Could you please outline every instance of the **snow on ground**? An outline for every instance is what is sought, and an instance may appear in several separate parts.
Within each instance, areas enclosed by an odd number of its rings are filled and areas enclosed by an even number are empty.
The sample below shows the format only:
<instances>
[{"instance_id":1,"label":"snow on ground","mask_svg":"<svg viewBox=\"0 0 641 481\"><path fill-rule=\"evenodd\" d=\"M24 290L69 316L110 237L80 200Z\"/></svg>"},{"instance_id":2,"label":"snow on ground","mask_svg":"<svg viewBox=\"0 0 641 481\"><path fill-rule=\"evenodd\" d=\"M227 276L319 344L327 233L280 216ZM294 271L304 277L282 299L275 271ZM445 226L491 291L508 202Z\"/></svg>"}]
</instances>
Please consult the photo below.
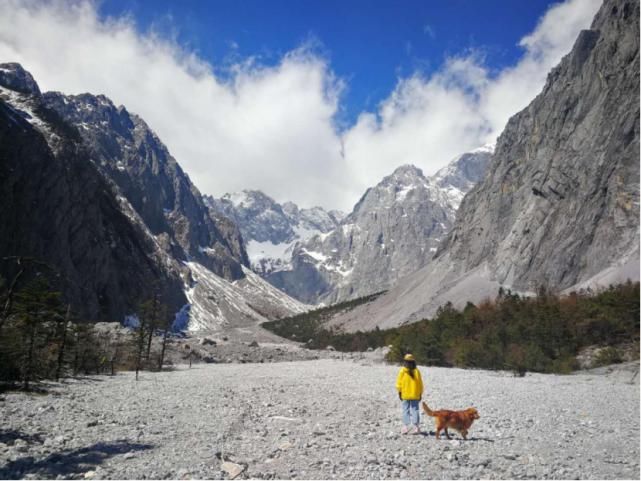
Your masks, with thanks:
<instances>
[{"instance_id":1,"label":"snow on ground","mask_svg":"<svg viewBox=\"0 0 641 481\"><path fill-rule=\"evenodd\" d=\"M8 392L0 397L0 478L78 478L83 479L228 478L221 468L222 460L235 462L244 469L239 478L325 479L464 478L639 479L639 378L630 383L637 362L611 374L591 372L566 376L529 374L517 379L508 373L421 367L426 387L425 397L433 408L465 408L474 404L482 416L472 427L469 441L434 439L431 419L421 419L425 435L400 435L400 405L393 386L398 367L357 360L325 360L268 364L209 364L160 373L143 373L137 383L132 372L110 377L84 378L53 386L47 396Z\"/></svg>"},{"instance_id":2,"label":"snow on ground","mask_svg":"<svg viewBox=\"0 0 641 481\"><path fill-rule=\"evenodd\" d=\"M293 227L294 233L294 239L288 242L274 243L268 240L263 242L252 239L247 242L246 249L252 267L256 272L267 273L291 269L291 261L294 248L299 242L304 242L317 235L322 235L326 236L330 233L322 234L320 230L297 225Z\"/></svg>"},{"instance_id":3,"label":"snow on ground","mask_svg":"<svg viewBox=\"0 0 641 481\"><path fill-rule=\"evenodd\" d=\"M59 138L51 129L48 124L39 117L35 112L36 99L29 95L14 91L5 87L0 86L0 99L8 102L7 106L19 116L26 120L42 133L50 146L54 148Z\"/></svg>"},{"instance_id":4,"label":"snow on ground","mask_svg":"<svg viewBox=\"0 0 641 481\"><path fill-rule=\"evenodd\" d=\"M305 248L301 248L301 251L320 263L324 263L328 258L327 256L320 252L312 251L308 250Z\"/></svg>"},{"instance_id":5,"label":"snow on ground","mask_svg":"<svg viewBox=\"0 0 641 481\"><path fill-rule=\"evenodd\" d=\"M279 267L283 268L288 266L291 260L293 245L298 241L286 242L275 244L270 241L260 242L252 239L246 244L246 249L250 262L252 266L261 266L261 261L269 261L270 266Z\"/></svg>"}]
</instances>

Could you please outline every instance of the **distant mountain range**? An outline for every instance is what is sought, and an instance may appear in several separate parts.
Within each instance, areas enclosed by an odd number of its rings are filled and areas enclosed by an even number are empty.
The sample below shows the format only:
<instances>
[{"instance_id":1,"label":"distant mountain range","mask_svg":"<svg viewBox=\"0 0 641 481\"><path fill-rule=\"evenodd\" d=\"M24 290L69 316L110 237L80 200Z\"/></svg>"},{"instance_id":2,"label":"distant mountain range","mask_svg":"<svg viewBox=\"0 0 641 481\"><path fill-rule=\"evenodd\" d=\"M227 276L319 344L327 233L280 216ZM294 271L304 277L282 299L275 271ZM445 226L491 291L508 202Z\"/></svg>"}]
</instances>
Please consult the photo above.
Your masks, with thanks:
<instances>
[{"instance_id":1,"label":"distant mountain range","mask_svg":"<svg viewBox=\"0 0 641 481\"><path fill-rule=\"evenodd\" d=\"M402 166L367 191L348 216L338 212L325 212L322 208L300 209L290 202L281 205L260 191L246 191L226 195L219 199L208 198L207 202L215 211L233 220L239 227L254 270L279 289L306 303L332 303L370 294L389 288L394 282L426 265L453 224L458 206L467 191L481 179L494 147L485 146L472 152L461 155L431 177L425 177L420 169L411 165Z\"/></svg>"}]
</instances>

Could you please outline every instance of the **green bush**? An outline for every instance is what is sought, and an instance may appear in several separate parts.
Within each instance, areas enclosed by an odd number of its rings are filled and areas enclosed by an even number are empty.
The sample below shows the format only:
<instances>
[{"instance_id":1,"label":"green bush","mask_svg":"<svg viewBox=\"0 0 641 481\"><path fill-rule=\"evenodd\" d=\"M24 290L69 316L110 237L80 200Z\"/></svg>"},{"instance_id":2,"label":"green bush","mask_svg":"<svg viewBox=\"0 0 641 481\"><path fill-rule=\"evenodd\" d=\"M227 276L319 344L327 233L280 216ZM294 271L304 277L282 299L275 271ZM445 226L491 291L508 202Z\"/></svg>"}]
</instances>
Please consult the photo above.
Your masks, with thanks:
<instances>
[{"instance_id":1,"label":"green bush","mask_svg":"<svg viewBox=\"0 0 641 481\"><path fill-rule=\"evenodd\" d=\"M602 349L598 352L595 358L593 365L595 367L604 366L612 364L623 363L623 355L621 351L617 348L610 346Z\"/></svg>"}]
</instances>

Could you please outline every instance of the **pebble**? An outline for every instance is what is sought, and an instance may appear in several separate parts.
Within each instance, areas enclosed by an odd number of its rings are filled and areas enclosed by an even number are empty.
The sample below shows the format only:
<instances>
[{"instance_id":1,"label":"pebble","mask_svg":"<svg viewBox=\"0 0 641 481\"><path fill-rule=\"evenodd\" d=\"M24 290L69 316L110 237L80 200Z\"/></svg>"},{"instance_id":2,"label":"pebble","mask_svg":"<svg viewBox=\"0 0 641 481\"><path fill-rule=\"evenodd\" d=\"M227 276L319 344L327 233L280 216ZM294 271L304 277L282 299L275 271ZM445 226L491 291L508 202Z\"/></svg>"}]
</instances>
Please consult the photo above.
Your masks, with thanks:
<instances>
[{"instance_id":1,"label":"pebble","mask_svg":"<svg viewBox=\"0 0 641 481\"><path fill-rule=\"evenodd\" d=\"M244 471L244 467L238 464L232 462L226 461L221 464L221 470L228 474L229 479L234 479L238 476Z\"/></svg>"}]
</instances>

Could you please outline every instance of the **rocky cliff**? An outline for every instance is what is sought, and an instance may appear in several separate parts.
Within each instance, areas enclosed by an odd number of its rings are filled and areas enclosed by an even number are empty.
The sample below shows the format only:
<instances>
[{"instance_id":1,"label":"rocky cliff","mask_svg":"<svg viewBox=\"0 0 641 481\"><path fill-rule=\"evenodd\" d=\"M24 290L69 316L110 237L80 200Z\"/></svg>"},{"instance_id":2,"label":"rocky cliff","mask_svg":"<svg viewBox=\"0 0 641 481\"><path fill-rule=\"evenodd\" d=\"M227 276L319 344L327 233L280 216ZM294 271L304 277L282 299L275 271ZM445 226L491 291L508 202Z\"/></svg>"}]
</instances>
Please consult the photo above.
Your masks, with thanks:
<instances>
[{"instance_id":1,"label":"rocky cliff","mask_svg":"<svg viewBox=\"0 0 641 481\"><path fill-rule=\"evenodd\" d=\"M499 286L529 293L542 284L556 290L598 285L628 278L639 279L639 2L630 0L606 0L589 29L581 32L572 50L549 75L543 91L529 106L510 119L497 144L495 154L485 177L463 200L453 229L439 248L433 263L403 280L387 295L333 323L352 329L391 326L432 315L438 306L450 300L457 305L495 295Z\"/></svg>"},{"instance_id":2,"label":"rocky cliff","mask_svg":"<svg viewBox=\"0 0 641 481\"><path fill-rule=\"evenodd\" d=\"M140 301L151 296L153 289L158 288L164 301L178 313L176 325L183 329L217 329L221 324L232 322L241 314L244 325L303 311L306 307L279 292L247 270L248 260L238 228L228 218L212 213L195 187L166 148L144 121L121 106L117 108L107 97L88 94L68 96L55 92L41 93L34 79L19 64L0 64L0 193L4 200L0 210L0 256L29 256L45 261L54 266L64 280L64 291L78 312L88 320L121 320L136 310ZM13 267L9 261L0 265L0 274L10 279Z\"/></svg>"},{"instance_id":3,"label":"rocky cliff","mask_svg":"<svg viewBox=\"0 0 641 481\"><path fill-rule=\"evenodd\" d=\"M42 95L44 106L55 111L68 123L76 126L96 165L118 186L118 190L140 216L153 235L158 237L176 259L183 260L194 259L211 269L215 273L229 280L243 278L242 265L249 265L240 237L240 233L234 224L221 219L213 220L198 191L161 141L140 117L130 113L123 107L116 107L106 96L89 94L75 95L66 95L56 92L49 92Z\"/></svg>"},{"instance_id":4,"label":"rocky cliff","mask_svg":"<svg viewBox=\"0 0 641 481\"><path fill-rule=\"evenodd\" d=\"M103 177L76 129L64 121L44 104L39 90L31 75L16 64L1 64L0 70L0 195L3 200L0 210L0 256L28 256L47 262L61 274L63 289L79 313L88 320L121 319L133 310L139 300L151 295L152 284L159 286L164 299L176 308L186 303L179 272L166 266L154 241L140 224L131 222L107 180ZM0 265L0 272L8 279L15 274L15 263L5 260Z\"/></svg>"}]
</instances>

